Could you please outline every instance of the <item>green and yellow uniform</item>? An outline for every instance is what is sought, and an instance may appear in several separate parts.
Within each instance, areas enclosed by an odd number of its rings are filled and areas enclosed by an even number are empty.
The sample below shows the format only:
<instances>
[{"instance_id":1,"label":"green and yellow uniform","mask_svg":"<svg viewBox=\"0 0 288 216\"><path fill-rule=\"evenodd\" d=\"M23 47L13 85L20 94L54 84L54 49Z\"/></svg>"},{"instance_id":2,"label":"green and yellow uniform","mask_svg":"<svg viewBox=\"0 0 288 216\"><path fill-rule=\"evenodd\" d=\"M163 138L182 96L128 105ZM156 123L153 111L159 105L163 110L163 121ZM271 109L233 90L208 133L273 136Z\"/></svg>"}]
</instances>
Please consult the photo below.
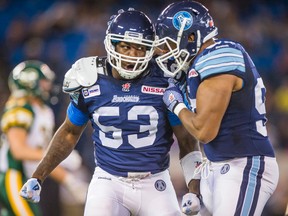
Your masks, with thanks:
<instances>
[{"instance_id":1,"label":"green and yellow uniform","mask_svg":"<svg viewBox=\"0 0 288 216\"><path fill-rule=\"evenodd\" d=\"M0 215L4 216L30 216L34 215L37 216L41 214L37 205L28 202L19 196L19 192L22 186L36 167L39 161L24 161L16 160L11 153L9 146L9 143L5 135L7 131L13 127L20 127L27 131L27 144L32 147L37 148L45 148L49 142L52 136L54 127L54 115L51 108L44 104L31 103L27 98L16 98L10 97L6 104L1 120L1 126L2 134L0 148L0 199L1 205L5 208Z\"/></svg>"}]
</instances>

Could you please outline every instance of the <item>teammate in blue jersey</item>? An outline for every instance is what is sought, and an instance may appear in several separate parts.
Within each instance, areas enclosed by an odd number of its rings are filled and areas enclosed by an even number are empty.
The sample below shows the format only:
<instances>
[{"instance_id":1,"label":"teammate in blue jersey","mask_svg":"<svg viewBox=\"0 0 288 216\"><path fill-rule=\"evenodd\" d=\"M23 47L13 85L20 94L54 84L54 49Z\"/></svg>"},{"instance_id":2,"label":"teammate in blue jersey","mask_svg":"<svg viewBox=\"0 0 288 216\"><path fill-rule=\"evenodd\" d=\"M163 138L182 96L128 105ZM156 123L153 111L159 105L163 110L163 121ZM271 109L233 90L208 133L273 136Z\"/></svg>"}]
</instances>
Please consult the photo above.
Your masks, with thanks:
<instances>
[{"instance_id":1,"label":"teammate in blue jersey","mask_svg":"<svg viewBox=\"0 0 288 216\"><path fill-rule=\"evenodd\" d=\"M31 177L23 187L21 191L22 196L32 202L39 200L41 183L49 174L74 148L89 120L94 128L92 137L95 148L95 156L96 168L88 190L84 216L106 216L122 215L157 216L161 215L172 216L181 215L176 195L169 174L169 151L173 141L173 130L177 138L180 146L181 164L194 163L194 168L202 160L197 141L191 136L173 115L170 119L172 126L169 124L168 111L162 99L165 89L168 85L168 79L153 60L154 48L155 30L149 18L142 12L131 9L125 11L121 10L118 15L111 17L104 42L108 57L88 57L79 59L66 74L63 87L64 92L70 93L71 101L67 110L67 117L52 139L47 153ZM184 169L185 180L189 182L194 174Z\"/></svg>"},{"instance_id":2,"label":"teammate in blue jersey","mask_svg":"<svg viewBox=\"0 0 288 216\"><path fill-rule=\"evenodd\" d=\"M214 25L213 20L208 11L202 4L194 1L180 1L171 4L162 11L156 22L156 31L159 35L158 47L163 49L163 55L155 59L166 74L174 75L183 67L190 65L187 75L187 93L192 109L187 109L183 102L183 97L179 88L179 83L173 79L169 79L169 85L164 94L163 99L169 109L179 117L186 129L202 143L208 160L197 169L196 173L201 171L201 184L200 189L204 204L212 216L251 215L260 216L267 201L274 191L278 182L279 172L273 149L266 131L265 102L265 86L253 62L248 54L240 44L231 40L215 39L218 30ZM165 61L173 58L175 69L174 73L165 66Z\"/></svg>"}]
</instances>

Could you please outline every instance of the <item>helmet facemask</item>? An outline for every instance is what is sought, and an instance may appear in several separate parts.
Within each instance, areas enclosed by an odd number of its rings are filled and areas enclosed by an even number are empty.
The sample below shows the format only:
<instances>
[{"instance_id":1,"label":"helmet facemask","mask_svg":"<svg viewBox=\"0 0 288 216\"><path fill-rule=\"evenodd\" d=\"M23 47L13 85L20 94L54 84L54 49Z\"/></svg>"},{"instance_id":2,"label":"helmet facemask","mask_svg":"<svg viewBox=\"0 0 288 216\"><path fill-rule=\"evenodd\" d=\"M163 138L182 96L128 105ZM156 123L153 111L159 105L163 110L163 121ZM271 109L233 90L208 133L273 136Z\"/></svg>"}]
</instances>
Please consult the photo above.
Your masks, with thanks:
<instances>
[{"instance_id":1,"label":"helmet facemask","mask_svg":"<svg viewBox=\"0 0 288 216\"><path fill-rule=\"evenodd\" d=\"M216 36L218 32L216 27L214 25L212 17L209 14L207 9L199 3L191 1L183 1L170 4L167 8L163 10L161 14L158 18L156 24L157 33L160 38L156 43L157 47L165 45L165 46L168 51L163 55L156 58L156 61L161 69L169 76L175 77L174 76L181 71L187 71L191 61L199 51L203 43ZM175 65L171 68L168 68L166 64L167 60L173 60ZM173 46L168 46L169 43L174 45Z\"/></svg>"},{"instance_id":2,"label":"helmet facemask","mask_svg":"<svg viewBox=\"0 0 288 216\"><path fill-rule=\"evenodd\" d=\"M144 39L141 33L132 32L126 31L124 36L115 34L107 34L107 35L104 41L105 46L107 53L107 57L108 61L111 65L113 67L117 70L120 76L125 79L133 79L138 76L145 71L149 63L153 56L154 52L154 41L150 40ZM146 46L147 49L144 57L137 57L125 55L120 53L116 51L116 44L120 42L131 43ZM127 69L122 66L123 62L127 63L132 66L134 66L129 69Z\"/></svg>"},{"instance_id":3,"label":"helmet facemask","mask_svg":"<svg viewBox=\"0 0 288 216\"><path fill-rule=\"evenodd\" d=\"M184 28L186 24L188 21L188 19L184 18L181 24L181 25L180 29L177 35L177 41L170 37L165 37L161 39L156 40L155 45L157 48L161 50L165 50L163 55L158 56L155 60L159 66L163 71L163 72L169 76L174 77L178 72L189 69L188 68L189 64L188 62L190 54L187 50L188 49L181 49L180 46L183 34ZM173 60L174 63L173 72L170 67L170 69L168 69L167 64L168 60Z\"/></svg>"},{"instance_id":4,"label":"helmet facemask","mask_svg":"<svg viewBox=\"0 0 288 216\"><path fill-rule=\"evenodd\" d=\"M134 79L147 69L150 60L152 59L154 52L155 29L151 21L143 12L135 10L131 8L127 10L129 11L120 10L117 15L110 17L112 18L108 23L108 28L106 32L106 36L104 42L105 48L107 52L107 59L111 66L116 69L120 76L125 79ZM131 45L140 46L145 46L146 50L144 56L134 56L126 55L119 53L117 45L123 42Z\"/></svg>"}]
</instances>

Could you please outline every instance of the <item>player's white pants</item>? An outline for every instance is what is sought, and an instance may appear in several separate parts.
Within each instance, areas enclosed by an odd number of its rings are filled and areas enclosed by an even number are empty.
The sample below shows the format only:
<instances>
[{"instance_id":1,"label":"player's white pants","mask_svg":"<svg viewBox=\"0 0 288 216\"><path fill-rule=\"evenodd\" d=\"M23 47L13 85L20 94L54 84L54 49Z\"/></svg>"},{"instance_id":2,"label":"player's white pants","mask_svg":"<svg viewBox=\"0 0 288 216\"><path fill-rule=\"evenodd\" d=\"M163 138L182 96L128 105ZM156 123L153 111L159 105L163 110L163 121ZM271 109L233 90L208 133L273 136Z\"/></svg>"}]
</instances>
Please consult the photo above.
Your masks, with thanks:
<instances>
[{"instance_id":1,"label":"player's white pants","mask_svg":"<svg viewBox=\"0 0 288 216\"><path fill-rule=\"evenodd\" d=\"M279 176L279 169L275 158L260 156L240 158L222 162L208 162L203 166L201 180L200 188L204 204L212 216L260 216L266 203L276 188Z\"/></svg>"},{"instance_id":2,"label":"player's white pants","mask_svg":"<svg viewBox=\"0 0 288 216\"><path fill-rule=\"evenodd\" d=\"M168 170L156 174L145 176L146 175L133 176L136 178L126 178L112 175L98 167L95 170L93 177L89 186L84 216L128 216L132 215L143 216L180 216L181 214L175 191L170 178Z\"/></svg>"}]
</instances>

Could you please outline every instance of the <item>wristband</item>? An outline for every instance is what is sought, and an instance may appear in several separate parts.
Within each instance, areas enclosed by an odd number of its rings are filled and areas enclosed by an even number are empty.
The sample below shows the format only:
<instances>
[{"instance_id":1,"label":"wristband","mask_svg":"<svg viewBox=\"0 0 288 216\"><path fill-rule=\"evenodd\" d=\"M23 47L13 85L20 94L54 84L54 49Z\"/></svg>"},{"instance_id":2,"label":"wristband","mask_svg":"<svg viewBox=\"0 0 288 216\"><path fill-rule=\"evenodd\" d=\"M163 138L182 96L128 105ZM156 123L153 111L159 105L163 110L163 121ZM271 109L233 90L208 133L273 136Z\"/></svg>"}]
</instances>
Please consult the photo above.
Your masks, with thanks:
<instances>
[{"instance_id":1,"label":"wristband","mask_svg":"<svg viewBox=\"0 0 288 216\"><path fill-rule=\"evenodd\" d=\"M183 103L179 103L175 106L174 111L174 113L178 116L181 110L185 108L187 108L185 104Z\"/></svg>"},{"instance_id":2,"label":"wristband","mask_svg":"<svg viewBox=\"0 0 288 216\"><path fill-rule=\"evenodd\" d=\"M42 186L42 181L40 179L35 177L31 177L31 179L36 179L38 183Z\"/></svg>"},{"instance_id":3,"label":"wristband","mask_svg":"<svg viewBox=\"0 0 288 216\"><path fill-rule=\"evenodd\" d=\"M183 173L185 180L187 186L192 179L200 179L201 177L201 173L199 173L195 174L195 171L198 166L202 163L202 153L199 151L193 151L183 157L180 161L181 166L183 171Z\"/></svg>"},{"instance_id":4,"label":"wristband","mask_svg":"<svg viewBox=\"0 0 288 216\"><path fill-rule=\"evenodd\" d=\"M39 184L42 185L42 181L40 179L36 178Z\"/></svg>"}]
</instances>

